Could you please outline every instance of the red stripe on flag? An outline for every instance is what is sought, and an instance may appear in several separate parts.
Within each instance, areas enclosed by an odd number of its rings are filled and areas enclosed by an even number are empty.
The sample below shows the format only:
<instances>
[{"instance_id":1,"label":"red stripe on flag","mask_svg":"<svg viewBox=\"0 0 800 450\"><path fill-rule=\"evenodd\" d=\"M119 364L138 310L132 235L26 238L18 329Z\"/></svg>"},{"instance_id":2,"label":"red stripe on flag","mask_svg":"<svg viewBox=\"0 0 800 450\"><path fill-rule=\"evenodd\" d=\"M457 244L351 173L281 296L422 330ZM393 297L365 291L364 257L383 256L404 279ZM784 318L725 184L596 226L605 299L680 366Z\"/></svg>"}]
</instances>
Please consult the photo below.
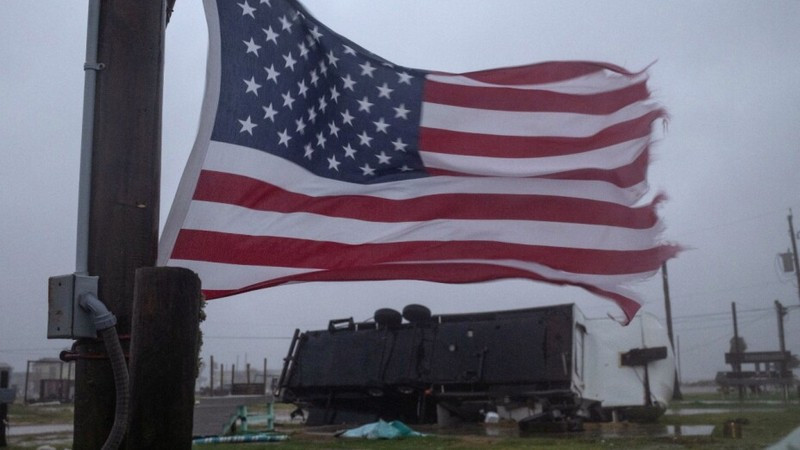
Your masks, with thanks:
<instances>
[{"instance_id":1,"label":"red stripe on flag","mask_svg":"<svg viewBox=\"0 0 800 450\"><path fill-rule=\"evenodd\" d=\"M257 266L273 266L330 270L349 267L358 267L396 262L442 261L453 260L512 260L541 264L557 270L573 273L599 275L620 275L647 272L659 269L663 260L674 255L678 249L668 245L637 251L622 251L569 248L559 248L485 241L422 241L358 244L349 244L267 236L250 236L217 232L185 229L180 232L171 258Z\"/></svg>"},{"instance_id":2,"label":"red stripe on flag","mask_svg":"<svg viewBox=\"0 0 800 450\"><path fill-rule=\"evenodd\" d=\"M571 155L599 149L650 135L652 122L665 114L662 110L656 110L635 119L613 125L592 136L582 137L570 137L548 136L527 137L478 134L420 127L419 148L427 152L474 156L484 156L500 158L526 158Z\"/></svg>"},{"instance_id":3,"label":"red stripe on flag","mask_svg":"<svg viewBox=\"0 0 800 450\"><path fill-rule=\"evenodd\" d=\"M645 181L649 162L649 146L630 164L612 170L592 169L587 169L567 171L549 175L540 176L540 178L567 180L592 180L608 182L622 188L628 188Z\"/></svg>"},{"instance_id":4,"label":"red stripe on flag","mask_svg":"<svg viewBox=\"0 0 800 450\"><path fill-rule=\"evenodd\" d=\"M563 61L561 62L548 62L528 65L471 72L462 74L469 78L487 83L509 85L533 84L552 83L571 79L607 70L626 75L634 75L619 66L604 63L573 61Z\"/></svg>"},{"instance_id":5,"label":"red stripe on flag","mask_svg":"<svg viewBox=\"0 0 800 450\"><path fill-rule=\"evenodd\" d=\"M553 174L536 176L536 178L551 179L585 181L602 181L610 183L621 188L628 188L645 181L649 162L649 148L645 148L643 152L630 164L617 168L608 170L598 169L586 169L561 172ZM428 173L435 176L479 176L474 174L431 168L425 168Z\"/></svg>"},{"instance_id":6,"label":"red stripe on flag","mask_svg":"<svg viewBox=\"0 0 800 450\"><path fill-rule=\"evenodd\" d=\"M419 222L444 219L459 220L519 220L573 223L621 227L635 229L647 229L656 225L658 219L654 204L632 208L608 202L575 198L539 195L479 194L436 194L401 200L387 199L362 195L348 195L316 197L290 192L268 183L240 175L204 170L199 179L193 199L241 206L256 210L288 213L303 212L333 217L350 218L373 222Z\"/></svg>"},{"instance_id":7,"label":"red stripe on flag","mask_svg":"<svg viewBox=\"0 0 800 450\"><path fill-rule=\"evenodd\" d=\"M458 85L426 80L423 97L424 102L479 109L527 112L565 112L597 115L610 114L636 102L646 100L649 96L645 81L615 91L586 95L566 94L542 90L536 90Z\"/></svg>"},{"instance_id":8,"label":"red stripe on flag","mask_svg":"<svg viewBox=\"0 0 800 450\"><path fill-rule=\"evenodd\" d=\"M636 301L614 292L604 290L592 285L548 278L534 272L510 267L477 263L439 263L433 264L410 263L406 264L387 264L375 266L363 266L337 270L330 270L307 273L274 279L236 289L224 290L203 290L204 298L211 300L291 282L357 281L369 281L406 279L446 283L469 283L514 278L527 279L559 285L571 285L578 286L614 302L622 309L627 321L631 320L640 308L640 304Z\"/></svg>"}]
</instances>

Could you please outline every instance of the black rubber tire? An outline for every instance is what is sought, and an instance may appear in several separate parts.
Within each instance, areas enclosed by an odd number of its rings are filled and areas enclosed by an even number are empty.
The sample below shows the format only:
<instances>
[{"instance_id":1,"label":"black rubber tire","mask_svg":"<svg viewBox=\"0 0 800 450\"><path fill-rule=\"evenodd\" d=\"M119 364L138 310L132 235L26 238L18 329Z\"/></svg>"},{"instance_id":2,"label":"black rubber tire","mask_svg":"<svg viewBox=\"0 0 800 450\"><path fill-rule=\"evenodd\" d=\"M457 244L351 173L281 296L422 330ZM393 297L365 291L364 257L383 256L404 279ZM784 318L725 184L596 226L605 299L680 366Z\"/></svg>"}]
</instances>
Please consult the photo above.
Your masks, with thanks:
<instances>
[{"instance_id":1,"label":"black rubber tire","mask_svg":"<svg viewBox=\"0 0 800 450\"><path fill-rule=\"evenodd\" d=\"M431 321L431 313L430 309L423 305L417 304L409 304L403 308L402 315L408 322L413 323L427 323Z\"/></svg>"},{"instance_id":2,"label":"black rubber tire","mask_svg":"<svg viewBox=\"0 0 800 450\"><path fill-rule=\"evenodd\" d=\"M391 327L395 327L400 325L402 321L402 317L401 313L393 309L389 308L382 308L375 311L374 315L374 319L377 324L381 326Z\"/></svg>"}]
</instances>

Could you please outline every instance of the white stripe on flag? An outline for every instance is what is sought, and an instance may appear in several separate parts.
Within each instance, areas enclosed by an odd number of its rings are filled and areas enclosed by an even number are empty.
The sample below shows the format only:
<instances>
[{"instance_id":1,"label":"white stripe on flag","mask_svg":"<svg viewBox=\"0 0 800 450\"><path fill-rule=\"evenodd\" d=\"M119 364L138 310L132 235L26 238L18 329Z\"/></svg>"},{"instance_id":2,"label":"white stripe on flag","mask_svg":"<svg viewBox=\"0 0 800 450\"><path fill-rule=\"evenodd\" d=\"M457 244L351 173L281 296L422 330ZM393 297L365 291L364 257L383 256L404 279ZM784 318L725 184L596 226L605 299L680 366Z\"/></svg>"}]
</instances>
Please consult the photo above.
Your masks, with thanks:
<instances>
[{"instance_id":1,"label":"white stripe on flag","mask_svg":"<svg viewBox=\"0 0 800 450\"><path fill-rule=\"evenodd\" d=\"M252 236L267 236L341 243L352 245L428 241L489 241L503 243L581 249L620 251L644 250L654 248L657 244L655 239L662 230L660 222L650 229L638 230L607 226L524 220L431 220L423 222L407 222L387 223L318 215L301 212L287 213L254 210L234 205L194 200L191 205L183 229L219 232Z\"/></svg>"},{"instance_id":2,"label":"white stripe on flag","mask_svg":"<svg viewBox=\"0 0 800 450\"><path fill-rule=\"evenodd\" d=\"M606 115L593 115L573 113L549 112L522 112L479 109L445 105L425 102L422 107L421 118L421 126L429 128L468 133L491 135L526 137L537 137L558 136L564 138L579 138L592 136L615 124L643 117L655 109L651 102L638 102Z\"/></svg>"},{"instance_id":3,"label":"white stripe on flag","mask_svg":"<svg viewBox=\"0 0 800 450\"><path fill-rule=\"evenodd\" d=\"M483 176L524 177L543 176L573 170L578 167L607 170L622 167L634 161L648 145L650 141L649 137L641 138L599 149L576 154L530 158L495 158L484 156L458 155L421 150L420 154L426 167L434 169L448 170Z\"/></svg>"},{"instance_id":4,"label":"white stripe on flag","mask_svg":"<svg viewBox=\"0 0 800 450\"><path fill-rule=\"evenodd\" d=\"M529 178L454 177L440 176L369 185L360 185L315 176L294 163L265 152L237 145L211 141L208 146L204 169L241 175L272 184L290 192L298 192L312 196L367 195L388 199L399 200L418 197L420 192L430 195L437 194L478 194L549 195L602 201L629 206L639 201L643 193L641 185L630 188L620 188L609 183L600 181L560 180ZM303 180L302 189L298 189L298 180Z\"/></svg>"},{"instance_id":5,"label":"white stripe on flag","mask_svg":"<svg viewBox=\"0 0 800 450\"><path fill-rule=\"evenodd\" d=\"M646 73L630 76L607 71L601 71L571 79L555 82L521 85L505 85L482 82L471 78L465 75L452 75L433 73L426 76L428 80L441 83L465 86L494 88L492 87L526 90L542 90L565 94L588 95L614 91L648 80Z\"/></svg>"}]
</instances>

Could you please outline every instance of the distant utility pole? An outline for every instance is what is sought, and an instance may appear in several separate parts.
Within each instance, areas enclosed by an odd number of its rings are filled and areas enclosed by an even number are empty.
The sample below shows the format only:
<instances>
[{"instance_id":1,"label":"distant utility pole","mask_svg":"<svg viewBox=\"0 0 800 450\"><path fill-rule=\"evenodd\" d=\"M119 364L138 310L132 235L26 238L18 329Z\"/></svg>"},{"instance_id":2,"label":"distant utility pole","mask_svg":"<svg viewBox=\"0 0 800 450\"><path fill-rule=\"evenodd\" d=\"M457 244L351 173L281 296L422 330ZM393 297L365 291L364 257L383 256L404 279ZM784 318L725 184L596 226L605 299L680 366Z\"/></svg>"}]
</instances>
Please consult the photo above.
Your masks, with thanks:
<instances>
[{"instance_id":1,"label":"distant utility pole","mask_svg":"<svg viewBox=\"0 0 800 450\"><path fill-rule=\"evenodd\" d=\"M798 267L798 253L797 248L796 237L795 232L793 226L793 221L792 212L790 208L788 217L789 231L792 248L792 252L794 265L794 269L797 280L798 296L800 301L800 267Z\"/></svg>"},{"instance_id":2,"label":"distant utility pole","mask_svg":"<svg viewBox=\"0 0 800 450\"><path fill-rule=\"evenodd\" d=\"M681 356L680 335L676 335L676 358L677 362L678 378L680 381L682 378L682 371Z\"/></svg>"},{"instance_id":3,"label":"distant utility pole","mask_svg":"<svg viewBox=\"0 0 800 450\"><path fill-rule=\"evenodd\" d=\"M736 373L736 379L738 388L738 397L741 402L744 397L744 387L742 384L738 384L742 381L741 374L741 356L742 350L740 346L737 317L736 302L731 303L732 311L734 338L732 351L735 355L736 361L733 365L734 372Z\"/></svg>"},{"instance_id":4,"label":"distant utility pole","mask_svg":"<svg viewBox=\"0 0 800 450\"><path fill-rule=\"evenodd\" d=\"M787 312L786 308L782 305L780 301L776 300L774 302L776 307L778 331L779 343L779 349L782 356L786 356L786 350L784 328L784 317L786 316ZM780 364L780 375L781 381L791 376L790 370L788 372L786 357ZM788 400L789 396L789 385L785 383L782 383L784 400Z\"/></svg>"},{"instance_id":5,"label":"distant utility pole","mask_svg":"<svg viewBox=\"0 0 800 450\"><path fill-rule=\"evenodd\" d=\"M676 355L675 350L675 346L673 338L673 328L672 321L671 302L670 298L668 276L667 264L665 261L662 265L662 276L663 286L665 305L667 328L670 344L673 350L673 355ZM680 388L680 380L678 376L678 372L676 367L674 381L673 400L681 400L683 397Z\"/></svg>"},{"instance_id":6,"label":"distant utility pole","mask_svg":"<svg viewBox=\"0 0 800 450\"><path fill-rule=\"evenodd\" d=\"M214 396L214 370L215 372L214 358L212 354L210 357L210 368L209 366L210 383L209 381L210 389L209 396L212 397Z\"/></svg>"}]
</instances>

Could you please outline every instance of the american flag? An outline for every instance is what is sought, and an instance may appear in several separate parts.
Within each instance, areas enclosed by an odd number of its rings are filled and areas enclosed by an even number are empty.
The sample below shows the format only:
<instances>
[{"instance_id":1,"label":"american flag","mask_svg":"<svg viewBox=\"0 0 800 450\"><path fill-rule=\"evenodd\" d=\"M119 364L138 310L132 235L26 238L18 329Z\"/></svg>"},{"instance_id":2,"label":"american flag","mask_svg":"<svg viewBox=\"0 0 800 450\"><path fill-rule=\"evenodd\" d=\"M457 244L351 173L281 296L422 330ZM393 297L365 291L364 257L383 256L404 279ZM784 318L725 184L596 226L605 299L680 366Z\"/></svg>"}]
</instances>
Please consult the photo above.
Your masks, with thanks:
<instances>
[{"instance_id":1,"label":"american flag","mask_svg":"<svg viewBox=\"0 0 800 450\"><path fill-rule=\"evenodd\" d=\"M199 273L206 298L213 299L288 282L307 281L410 279L452 283L476 282L504 278L523 278L582 287L617 303L630 319L641 304L625 285L652 275L679 249L660 241L662 225L655 211L659 196L643 205L652 123L664 115L663 109L649 98L646 73L631 73L610 64L562 61L457 74L418 70L392 64L328 29L293 0L204 0L210 34L206 92L198 137L183 177L160 243L160 264L186 267Z\"/></svg>"}]
</instances>

